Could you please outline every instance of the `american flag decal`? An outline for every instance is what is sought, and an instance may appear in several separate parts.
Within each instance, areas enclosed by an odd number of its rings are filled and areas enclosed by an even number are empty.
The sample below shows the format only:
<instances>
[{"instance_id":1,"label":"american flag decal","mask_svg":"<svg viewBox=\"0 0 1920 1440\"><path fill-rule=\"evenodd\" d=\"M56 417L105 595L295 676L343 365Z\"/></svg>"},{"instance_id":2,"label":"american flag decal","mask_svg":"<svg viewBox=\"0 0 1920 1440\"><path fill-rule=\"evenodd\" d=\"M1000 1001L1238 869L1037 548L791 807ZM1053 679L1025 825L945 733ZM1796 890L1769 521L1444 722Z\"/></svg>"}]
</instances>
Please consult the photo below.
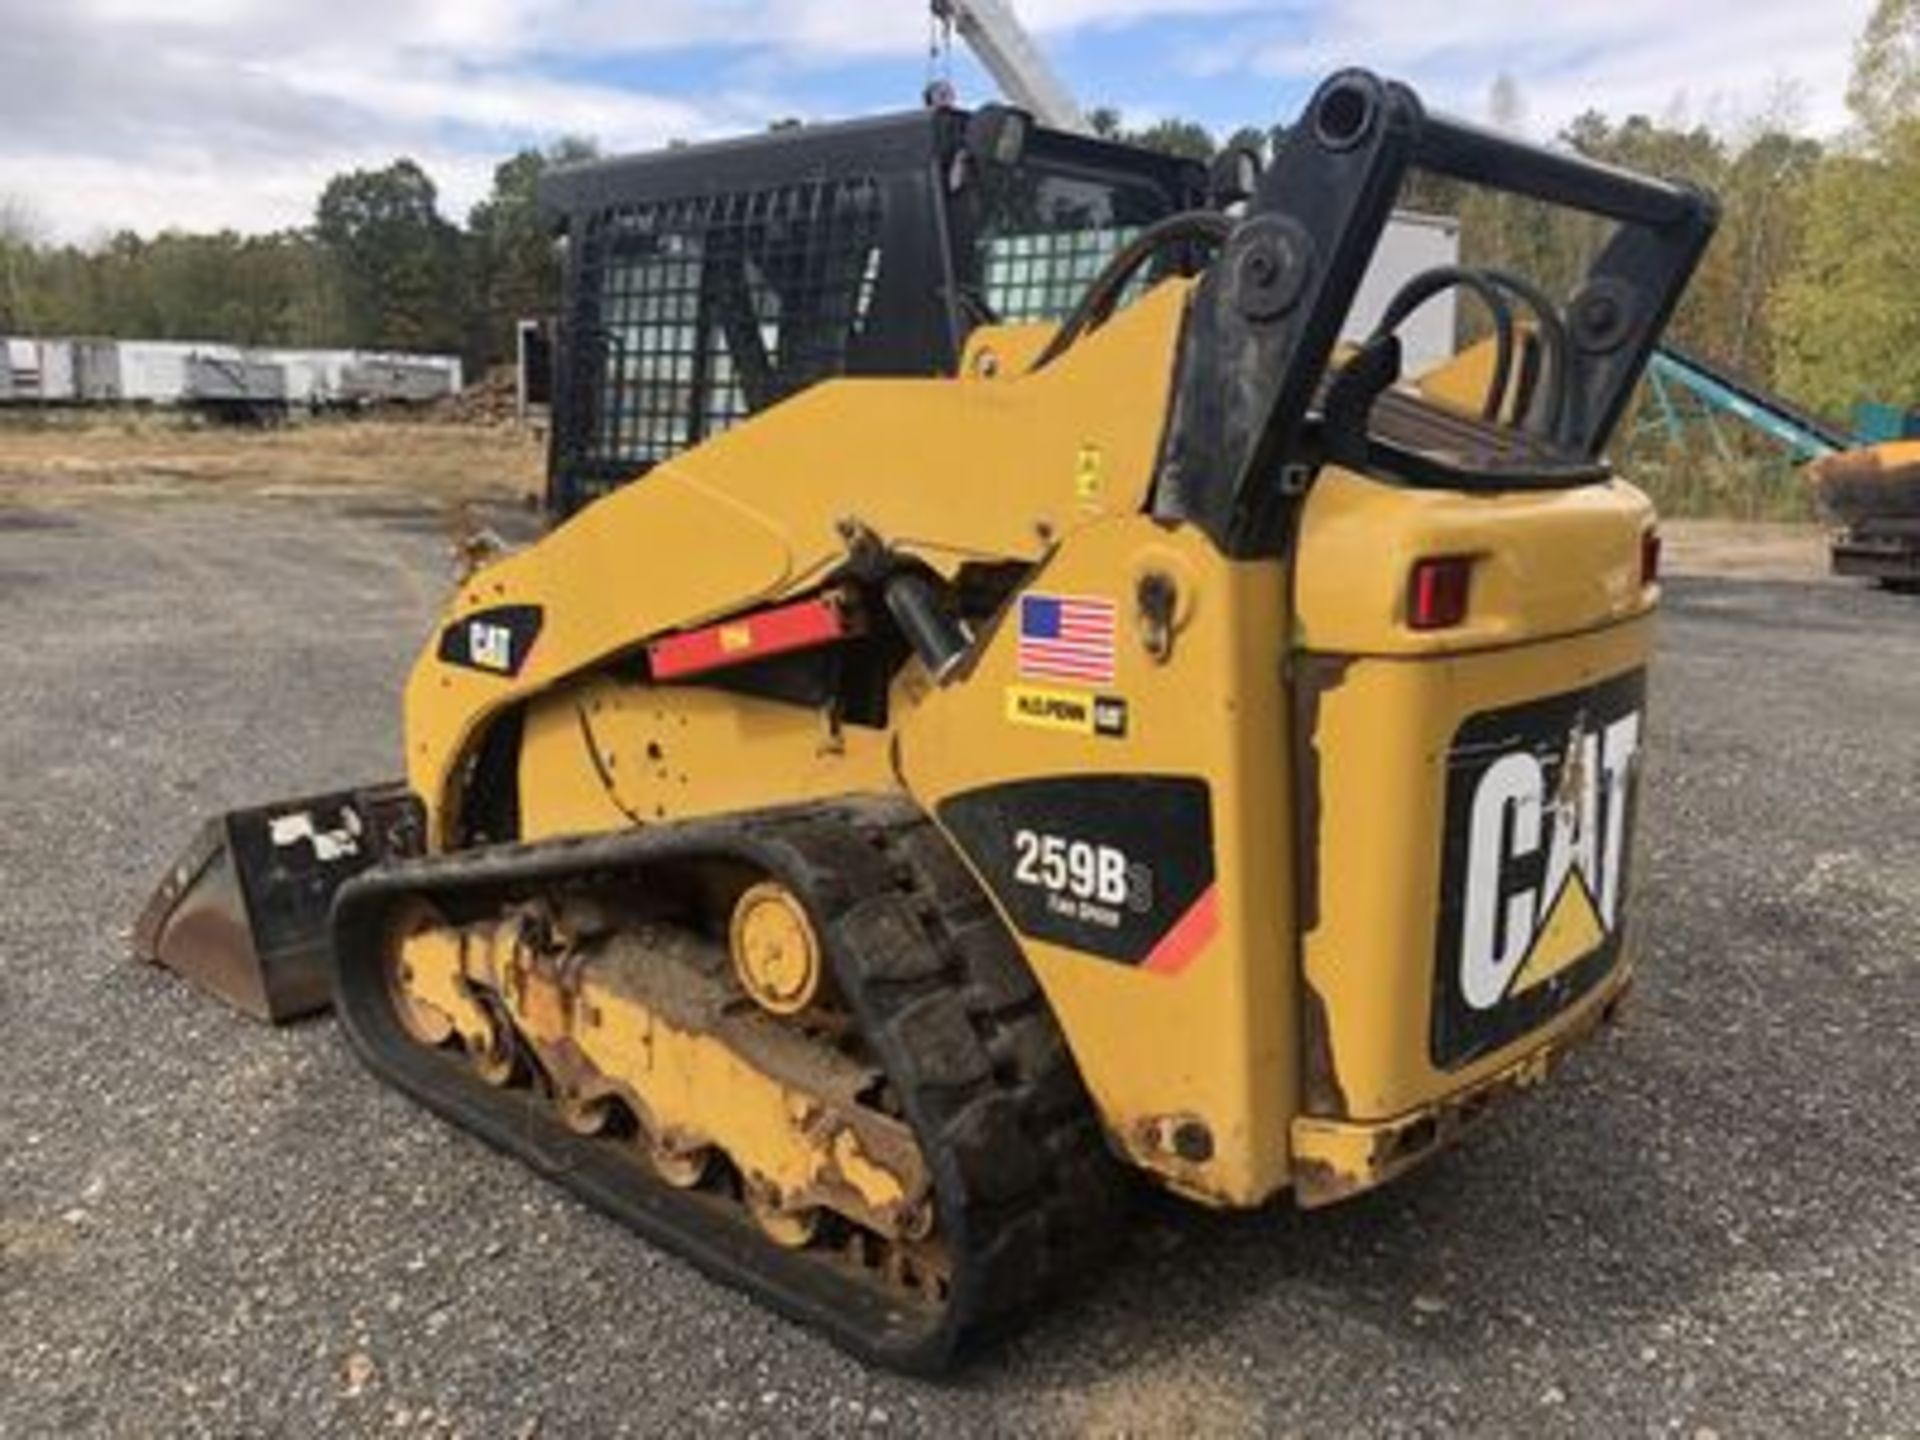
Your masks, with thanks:
<instances>
[{"instance_id":1,"label":"american flag decal","mask_svg":"<svg viewBox=\"0 0 1920 1440\"><path fill-rule=\"evenodd\" d=\"M1115 673L1117 621L1114 601L1077 596L1031 594L1020 597L1017 666L1020 676L1101 684L1112 683Z\"/></svg>"}]
</instances>

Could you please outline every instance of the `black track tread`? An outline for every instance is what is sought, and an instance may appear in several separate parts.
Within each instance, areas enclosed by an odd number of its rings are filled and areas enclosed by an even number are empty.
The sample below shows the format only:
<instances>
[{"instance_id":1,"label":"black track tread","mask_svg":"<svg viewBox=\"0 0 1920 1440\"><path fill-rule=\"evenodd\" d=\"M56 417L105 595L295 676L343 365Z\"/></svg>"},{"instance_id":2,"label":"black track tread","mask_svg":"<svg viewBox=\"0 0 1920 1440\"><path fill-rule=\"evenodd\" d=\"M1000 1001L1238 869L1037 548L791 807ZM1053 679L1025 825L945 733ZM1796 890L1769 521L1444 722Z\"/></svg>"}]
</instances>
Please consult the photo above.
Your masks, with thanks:
<instances>
[{"instance_id":1,"label":"black track tread","mask_svg":"<svg viewBox=\"0 0 1920 1440\"><path fill-rule=\"evenodd\" d=\"M862 884L858 900L828 922L828 947L840 964L835 975L903 1102L938 1179L942 1225L953 1253L956 1305L974 1326L1017 1314L1093 1269L1120 1232L1127 1197L1124 1176L1111 1157L1067 1046L1015 940L947 841L917 808L885 803L783 823L779 830L806 851L814 828L854 829L886 864L893 884L879 893Z\"/></svg>"},{"instance_id":2,"label":"black track tread","mask_svg":"<svg viewBox=\"0 0 1920 1440\"><path fill-rule=\"evenodd\" d=\"M388 865L343 890L335 911L336 1001L349 1036L377 1073L725 1279L822 1328L864 1358L923 1373L944 1368L965 1345L996 1332L1048 1295L1093 1272L1121 1233L1130 1185L1110 1151L1059 1028L1010 932L943 835L910 801L888 798L805 806L657 827L626 835L510 845ZM459 1082L424 1075L418 1059L388 1053L392 1038L366 1019L370 1001L364 952L390 907L412 893L484 913L488 896L612 879L627 871L712 858L749 859L792 887L813 914L839 986L918 1138L931 1170L952 1288L935 1328L903 1339L894 1315L867 1317L824 1305L810 1282L795 1278L793 1254L674 1220L675 1196L624 1203L606 1184L588 1185L565 1137L521 1142L519 1128L488 1118L499 1103L477 1092L463 1101Z\"/></svg>"}]
</instances>

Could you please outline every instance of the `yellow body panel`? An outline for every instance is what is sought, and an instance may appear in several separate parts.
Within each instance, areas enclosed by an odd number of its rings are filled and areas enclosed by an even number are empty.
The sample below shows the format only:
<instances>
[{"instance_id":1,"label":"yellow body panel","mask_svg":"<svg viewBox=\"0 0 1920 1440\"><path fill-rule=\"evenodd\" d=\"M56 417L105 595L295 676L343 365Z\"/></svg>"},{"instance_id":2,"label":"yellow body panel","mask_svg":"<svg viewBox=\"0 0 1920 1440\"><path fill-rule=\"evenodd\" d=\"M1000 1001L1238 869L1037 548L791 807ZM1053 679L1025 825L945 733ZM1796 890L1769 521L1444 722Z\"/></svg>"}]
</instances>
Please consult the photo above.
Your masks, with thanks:
<instances>
[{"instance_id":1,"label":"yellow body panel","mask_svg":"<svg viewBox=\"0 0 1920 1440\"><path fill-rule=\"evenodd\" d=\"M1114 1140L1130 1158L1188 1192L1224 1203L1253 1204L1286 1183L1285 1120L1293 1110L1290 868L1285 713L1281 683L1287 601L1279 563L1225 561L1196 531L1135 518L1090 526L1066 540L1035 582L1047 590L1110 597L1121 606L1116 679L1106 690L1127 702L1127 734L1118 739L1041 718L1009 719L1009 699L1036 690L1094 698L1088 687L1027 682L1017 674L1015 626L996 628L964 683L931 695L900 727L901 770L908 789L937 817L942 799L973 788L1065 773L1201 776L1211 789L1219 909L1213 937L1176 977L1111 963L1028 938L1028 954ZM1141 579L1156 572L1173 580L1179 598L1165 662L1155 660L1133 620L1131 600ZM1184 1158L1175 1147L1182 1124L1198 1122L1210 1133L1212 1154L1204 1161Z\"/></svg>"},{"instance_id":2,"label":"yellow body panel","mask_svg":"<svg viewBox=\"0 0 1920 1440\"><path fill-rule=\"evenodd\" d=\"M531 840L757 808L766 805L771 788L783 802L883 791L894 787L884 731L840 724L822 712L713 689L668 687L599 676L563 687L532 704L519 764L522 837Z\"/></svg>"},{"instance_id":3,"label":"yellow body panel","mask_svg":"<svg viewBox=\"0 0 1920 1440\"><path fill-rule=\"evenodd\" d=\"M1414 378L1414 387L1423 398L1436 405L1470 417L1480 417L1484 412L1494 373L1497 356L1497 340L1489 336L1428 369ZM1522 347L1535 342L1532 327L1520 324L1516 329L1516 344L1512 370L1520 370ZM1501 419L1510 421L1519 390L1511 373L1501 409Z\"/></svg>"},{"instance_id":4,"label":"yellow body panel","mask_svg":"<svg viewBox=\"0 0 1920 1440\"><path fill-rule=\"evenodd\" d=\"M486 722L507 706L631 649L642 640L808 589L846 557L842 522L856 521L891 546L949 575L970 559L1039 559L1059 536L1093 519L1139 512L1147 492L1167 404L1163 379L1173 352L1187 282L1167 281L1039 374L983 376L972 382L851 379L822 383L651 471L644 485L624 487L584 510L538 545L488 566L464 585L445 623L494 607L538 604L547 619L524 667L513 677L440 666L431 647L414 670L406 696L409 781L428 806L430 837L441 845L452 835L450 806L459 773ZM1032 336L1025 327L1004 331L1009 348L1024 355ZM991 342L991 330L976 339L973 354Z\"/></svg>"},{"instance_id":5,"label":"yellow body panel","mask_svg":"<svg viewBox=\"0 0 1920 1440\"><path fill-rule=\"evenodd\" d=\"M1583 1026L1624 984L1632 963L1624 945L1611 974L1567 1008L1465 1066L1442 1072L1429 1063L1429 1029L1435 1001L1435 934L1443 903L1442 846L1450 749L1467 718L1631 676L1648 664L1657 591L1642 574L1642 538L1654 519L1643 494L1622 482L1532 495L1475 496L1406 490L1335 469L1319 477L1303 517L1296 586L1295 733L1303 801L1301 905L1307 916L1300 957L1303 1003L1313 1022L1306 1037L1307 1111L1354 1121L1385 1121L1486 1082L1525 1051ZM1468 616L1462 625L1425 633L1408 627L1408 577L1417 559L1440 556L1473 557ZM1517 990L1564 970L1579 920L1564 908L1551 916L1562 924L1512 982Z\"/></svg>"},{"instance_id":6,"label":"yellow body panel","mask_svg":"<svg viewBox=\"0 0 1920 1440\"><path fill-rule=\"evenodd\" d=\"M1640 621L1573 639L1437 660L1374 659L1348 664L1302 700L1301 742L1314 757L1319 799L1315 832L1318 923L1302 937L1302 980L1317 1009L1335 1021L1321 1110L1362 1121L1390 1117L1493 1074L1513 1052L1504 1047L1460 1070L1442 1074L1425 1060L1433 1002L1435 917L1439 912L1446 761L1452 737L1464 717L1620 676L1645 664L1651 644L1651 623ZM1552 1039L1594 996L1525 1035L1522 1046Z\"/></svg>"},{"instance_id":7,"label":"yellow body panel","mask_svg":"<svg viewBox=\"0 0 1920 1440\"><path fill-rule=\"evenodd\" d=\"M1486 497L1394 486L1340 469L1328 469L1314 484L1298 554L1298 646L1316 653L1421 656L1504 646L1630 620L1650 610L1656 597L1641 584L1641 534L1653 525L1653 509L1643 494L1624 482L1547 492ZM1464 625L1428 633L1405 625L1409 574L1417 559L1460 555L1474 559L1470 609Z\"/></svg>"},{"instance_id":8,"label":"yellow body panel","mask_svg":"<svg viewBox=\"0 0 1920 1440\"><path fill-rule=\"evenodd\" d=\"M1302 1113L1291 1124L1292 1193L1297 1204L1310 1208L1344 1199L1390 1180L1451 1142L1486 1113L1489 1104L1511 1093L1532 1088L1544 1082L1576 1045L1612 1016L1631 983L1631 970L1622 970L1594 998L1578 1006L1548 1036L1472 1082L1447 1089L1423 1103L1382 1120L1353 1121Z\"/></svg>"}]
</instances>

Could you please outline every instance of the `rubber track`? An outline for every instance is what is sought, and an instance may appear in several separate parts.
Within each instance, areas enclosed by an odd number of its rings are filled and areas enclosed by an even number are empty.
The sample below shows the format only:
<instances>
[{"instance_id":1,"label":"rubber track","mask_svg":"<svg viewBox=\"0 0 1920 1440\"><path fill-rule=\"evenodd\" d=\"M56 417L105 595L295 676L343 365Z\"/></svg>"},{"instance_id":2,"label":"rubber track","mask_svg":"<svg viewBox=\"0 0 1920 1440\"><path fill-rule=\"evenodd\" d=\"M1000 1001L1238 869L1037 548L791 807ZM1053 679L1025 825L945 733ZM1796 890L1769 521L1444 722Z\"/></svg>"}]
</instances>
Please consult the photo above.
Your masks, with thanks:
<instances>
[{"instance_id":1,"label":"rubber track","mask_svg":"<svg viewBox=\"0 0 1920 1440\"><path fill-rule=\"evenodd\" d=\"M819 1329L861 1358L915 1373L934 1373L1063 1286L1095 1269L1121 1228L1127 1190L1059 1031L1016 942L944 837L908 801L876 800L774 811L592 838L493 848L392 863L345 886L334 910L336 1005L351 1042L377 1074L724 1281ZM456 921L493 913L500 903L582 883L633 882L632 872L716 860L743 860L785 881L805 902L863 1035L884 1069L929 1162L952 1274L944 1307L898 1294L827 1254L782 1250L761 1237L735 1201L667 1187L618 1146L569 1133L535 1094L486 1087L455 1054L425 1050L407 1039L392 1018L377 958L386 915L408 896L425 896Z\"/></svg>"}]
</instances>

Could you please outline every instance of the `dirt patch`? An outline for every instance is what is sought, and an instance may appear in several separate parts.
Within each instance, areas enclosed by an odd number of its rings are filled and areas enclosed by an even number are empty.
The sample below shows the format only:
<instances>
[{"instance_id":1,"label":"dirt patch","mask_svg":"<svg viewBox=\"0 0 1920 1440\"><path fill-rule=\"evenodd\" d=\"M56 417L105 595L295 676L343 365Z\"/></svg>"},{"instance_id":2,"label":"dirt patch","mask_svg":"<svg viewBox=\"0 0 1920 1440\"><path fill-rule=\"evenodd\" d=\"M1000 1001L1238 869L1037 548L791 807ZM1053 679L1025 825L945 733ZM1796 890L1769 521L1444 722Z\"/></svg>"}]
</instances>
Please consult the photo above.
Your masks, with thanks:
<instances>
[{"instance_id":1,"label":"dirt patch","mask_svg":"<svg viewBox=\"0 0 1920 1440\"><path fill-rule=\"evenodd\" d=\"M62 1260L68 1258L78 1247L76 1228L77 1219L54 1222L26 1218L0 1217L0 1257L17 1264L33 1260Z\"/></svg>"},{"instance_id":2,"label":"dirt patch","mask_svg":"<svg viewBox=\"0 0 1920 1440\"><path fill-rule=\"evenodd\" d=\"M1259 1392L1240 1375L1219 1373L1203 1363L1180 1360L1155 1360L1053 1396L1054 1413L1049 1417L1068 1433L1090 1436L1256 1435L1264 1432Z\"/></svg>"},{"instance_id":3,"label":"dirt patch","mask_svg":"<svg viewBox=\"0 0 1920 1440\"><path fill-rule=\"evenodd\" d=\"M544 483L545 446L539 436L512 426L468 425L387 419L332 419L296 422L266 430L237 430L191 424L176 418L145 417L57 427L0 427L0 503L79 499L94 493L166 496L205 493L262 495L383 492L448 501L513 499L541 493Z\"/></svg>"}]
</instances>

